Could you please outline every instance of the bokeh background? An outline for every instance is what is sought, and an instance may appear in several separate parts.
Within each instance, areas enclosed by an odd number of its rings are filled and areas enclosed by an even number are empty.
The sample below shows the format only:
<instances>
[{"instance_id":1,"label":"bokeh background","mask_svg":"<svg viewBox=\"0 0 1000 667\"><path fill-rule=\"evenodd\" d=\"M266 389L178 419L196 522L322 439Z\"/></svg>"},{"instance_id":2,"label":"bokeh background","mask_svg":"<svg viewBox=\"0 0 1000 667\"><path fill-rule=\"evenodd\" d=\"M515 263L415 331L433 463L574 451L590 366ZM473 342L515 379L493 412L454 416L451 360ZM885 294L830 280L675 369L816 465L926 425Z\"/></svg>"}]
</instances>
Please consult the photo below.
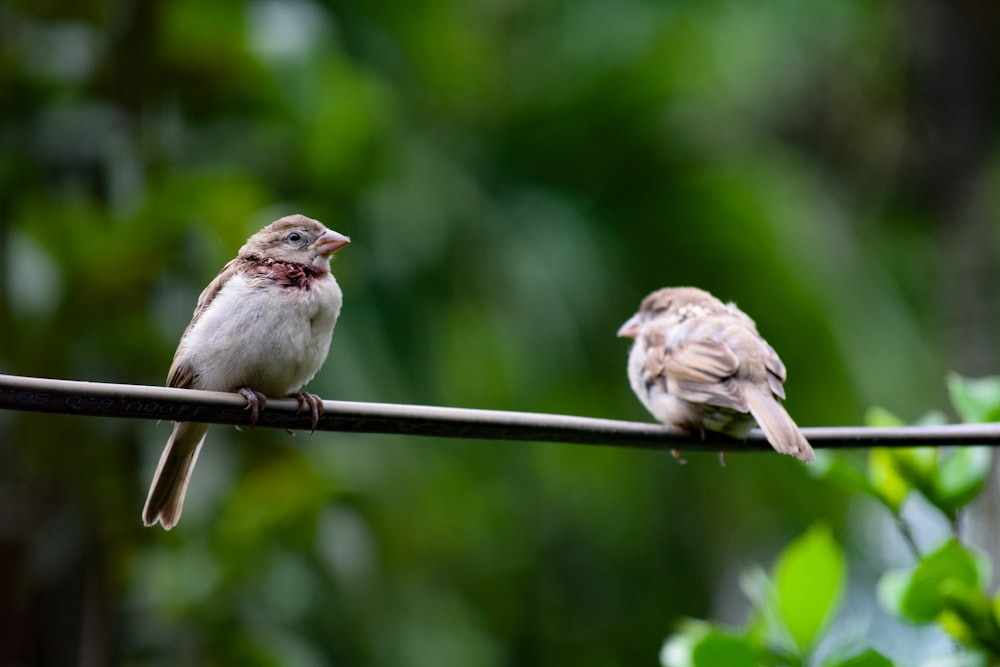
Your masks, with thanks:
<instances>
[{"instance_id":1,"label":"bokeh background","mask_svg":"<svg viewBox=\"0 0 1000 667\"><path fill-rule=\"evenodd\" d=\"M873 404L910 419L945 405L945 372L979 376L999 370L1000 161L997 157L1000 5L988 1L586 0L253 1L8 0L0 5L0 373L160 385L200 291L252 232L281 215L301 211L354 238L333 266L347 297L328 363L308 388L326 398L508 409L647 420L623 376L628 344L613 335L648 290L694 283L737 303L754 317L789 369L787 407L802 425L858 424ZM884 555L868 512L785 456L732 453L724 469L707 453L680 467L668 454L553 444L474 442L326 433L291 438L280 431L212 428L176 530L143 529L139 514L169 424L0 412L0 665L203 664L288 665L651 665L671 627L684 615L739 621L745 603L735 583L743 567L768 563L781 546L814 522L827 522L847 546L852 572L876 569Z\"/></svg>"}]
</instances>

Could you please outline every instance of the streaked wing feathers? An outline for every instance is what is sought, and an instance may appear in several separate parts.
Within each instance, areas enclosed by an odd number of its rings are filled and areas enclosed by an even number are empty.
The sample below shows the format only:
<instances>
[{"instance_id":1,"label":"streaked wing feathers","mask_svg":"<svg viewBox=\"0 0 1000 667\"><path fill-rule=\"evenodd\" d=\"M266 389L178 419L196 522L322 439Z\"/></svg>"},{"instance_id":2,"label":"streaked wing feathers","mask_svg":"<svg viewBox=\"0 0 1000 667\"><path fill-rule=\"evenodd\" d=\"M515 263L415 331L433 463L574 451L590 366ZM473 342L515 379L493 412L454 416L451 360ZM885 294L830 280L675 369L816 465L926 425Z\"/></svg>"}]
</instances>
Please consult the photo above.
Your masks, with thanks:
<instances>
[{"instance_id":1,"label":"streaked wing feathers","mask_svg":"<svg viewBox=\"0 0 1000 667\"><path fill-rule=\"evenodd\" d=\"M191 388L194 380L195 374L191 365L180 359L175 354L175 357L168 374L168 378L166 384L167 387L181 388Z\"/></svg>"},{"instance_id":2,"label":"streaked wing feathers","mask_svg":"<svg viewBox=\"0 0 1000 667\"><path fill-rule=\"evenodd\" d=\"M704 403L746 412L750 409L741 388L734 376L739 367L739 360L730 348L722 341L710 339L698 339L670 348L661 345L656 348L650 347L645 369L663 383L667 392L682 399L696 403Z\"/></svg>"},{"instance_id":3,"label":"streaked wing feathers","mask_svg":"<svg viewBox=\"0 0 1000 667\"><path fill-rule=\"evenodd\" d=\"M708 383L679 380L674 380L668 377L668 393L688 401L696 403L703 403L719 407L729 408L744 413L749 412L749 405L744 394L742 387L733 377L726 378L715 383Z\"/></svg>"},{"instance_id":4,"label":"streaked wing feathers","mask_svg":"<svg viewBox=\"0 0 1000 667\"><path fill-rule=\"evenodd\" d=\"M768 346L769 353L765 360L765 364L767 372L767 380L769 387L773 394L783 399L785 398L785 392L783 387L783 383L786 378L786 369L774 349Z\"/></svg>"},{"instance_id":5,"label":"streaked wing feathers","mask_svg":"<svg viewBox=\"0 0 1000 667\"><path fill-rule=\"evenodd\" d=\"M194 379L194 370L179 355L184 348L183 341L189 332L218 294L224 284L236 273L240 270L240 265L245 261L238 257L226 264L216 277L205 288L200 295L191 321L186 328L182 336L169 371L166 386L171 387L186 388L190 387Z\"/></svg>"},{"instance_id":6,"label":"streaked wing feathers","mask_svg":"<svg viewBox=\"0 0 1000 667\"><path fill-rule=\"evenodd\" d=\"M700 339L684 343L666 351L664 358L664 366L672 377L678 380L688 380L705 383L717 382L732 375L739 369L739 359L723 341L708 339Z\"/></svg>"}]
</instances>

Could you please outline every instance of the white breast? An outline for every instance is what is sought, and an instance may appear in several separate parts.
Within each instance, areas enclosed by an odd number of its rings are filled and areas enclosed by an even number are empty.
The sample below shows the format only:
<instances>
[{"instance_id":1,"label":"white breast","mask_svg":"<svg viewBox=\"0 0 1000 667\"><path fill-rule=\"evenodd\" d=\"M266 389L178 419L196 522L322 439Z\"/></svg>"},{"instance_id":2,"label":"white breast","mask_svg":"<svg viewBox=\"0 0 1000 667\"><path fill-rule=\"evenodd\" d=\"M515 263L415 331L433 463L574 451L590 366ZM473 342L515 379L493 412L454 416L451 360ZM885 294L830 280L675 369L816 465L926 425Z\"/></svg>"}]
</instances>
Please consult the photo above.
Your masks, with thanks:
<instances>
[{"instance_id":1,"label":"white breast","mask_svg":"<svg viewBox=\"0 0 1000 667\"><path fill-rule=\"evenodd\" d=\"M342 303L342 293L334 277L327 273L311 282L309 290L272 286L252 285L241 272L226 283L181 342L179 354L185 357L196 373L194 388L230 391L243 387L250 387L269 396L283 396L297 391L315 375L325 360Z\"/></svg>"}]
</instances>

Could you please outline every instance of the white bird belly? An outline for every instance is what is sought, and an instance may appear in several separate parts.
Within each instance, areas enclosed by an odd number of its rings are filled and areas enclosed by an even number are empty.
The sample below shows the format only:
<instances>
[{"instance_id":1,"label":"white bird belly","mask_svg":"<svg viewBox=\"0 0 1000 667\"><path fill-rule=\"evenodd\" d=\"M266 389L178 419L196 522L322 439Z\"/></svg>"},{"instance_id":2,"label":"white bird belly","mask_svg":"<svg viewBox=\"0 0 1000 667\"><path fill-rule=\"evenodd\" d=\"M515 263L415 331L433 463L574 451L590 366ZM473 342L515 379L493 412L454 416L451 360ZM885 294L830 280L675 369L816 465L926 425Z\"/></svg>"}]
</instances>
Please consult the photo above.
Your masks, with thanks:
<instances>
[{"instance_id":1,"label":"white bird belly","mask_svg":"<svg viewBox=\"0 0 1000 667\"><path fill-rule=\"evenodd\" d=\"M309 289L253 284L241 273L235 275L225 284L181 342L182 353L195 372L194 388L230 391L243 387L250 387L269 396L283 396L297 391L315 375L325 360L342 303L342 293L334 277L329 273L310 282Z\"/></svg>"}]
</instances>

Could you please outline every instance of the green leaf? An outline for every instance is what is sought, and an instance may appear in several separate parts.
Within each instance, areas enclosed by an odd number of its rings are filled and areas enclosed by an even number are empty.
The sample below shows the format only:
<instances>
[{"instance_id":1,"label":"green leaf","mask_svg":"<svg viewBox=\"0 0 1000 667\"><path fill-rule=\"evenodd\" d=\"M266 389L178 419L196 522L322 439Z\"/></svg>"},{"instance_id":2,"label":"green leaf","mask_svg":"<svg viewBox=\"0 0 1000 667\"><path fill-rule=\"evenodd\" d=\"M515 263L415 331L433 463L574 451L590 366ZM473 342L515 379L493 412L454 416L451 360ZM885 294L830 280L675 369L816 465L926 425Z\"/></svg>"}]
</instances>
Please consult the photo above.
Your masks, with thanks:
<instances>
[{"instance_id":1,"label":"green leaf","mask_svg":"<svg viewBox=\"0 0 1000 667\"><path fill-rule=\"evenodd\" d=\"M679 635L670 635L664 642L659 655L660 663L663 667L691 667L693 660L692 654L693 650L689 638Z\"/></svg>"},{"instance_id":2,"label":"green leaf","mask_svg":"<svg viewBox=\"0 0 1000 667\"><path fill-rule=\"evenodd\" d=\"M869 649L857 655L847 659L834 662L823 663L823 667L893 667L894 663L878 652L873 649Z\"/></svg>"},{"instance_id":3,"label":"green leaf","mask_svg":"<svg viewBox=\"0 0 1000 667\"><path fill-rule=\"evenodd\" d=\"M988 577L988 561L974 555L957 540L951 539L934 552L926 556L912 569L888 572L879 583L879 597L888 610L901 617L919 623L934 622L940 613L961 600L957 594L970 588L980 588Z\"/></svg>"},{"instance_id":4,"label":"green leaf","mask_svg":"<svg viewBox=\"0 0 1000 667\"><path fill-rule=\"evenodd\" d=\"M712 631L711 625L707 622L695 619L686 619L679 624L675 633L666 638L660 652L660 660L662 667L690 667L694 666L693 655L695 646Z\"/></svg>"},{"instance_id":5,"label":"green leaf","mask_svg":"<svg viewBox=\"0 0 1000 667\"><path fill-rule=\"evenodd\" d=\"M725 634L718 631L713 631L707 635L694 647L692 664L696 667L715 667L722 665L733 667L758 667L761 663L761 650L744 638Z\"/></svg>"},{"instance_id":6,"label":"green leaf","mask_svg":"<svg viewBox=\"0 0 1000 667\"><path fill-rule=\"evenodd\" d=\"M724 665L736 667L756 667L762 663L761 657L764 650L752 640L747 637L725 632L704 621L690 619L682 623L677 632L666 640L660 652L660 661L663 667L713 667L717 665Z\"/></svg>"},{"instance_id":7,"label":"green leaf","mask_svg":"<svg viewBox=\"0 0 1000 667\"><path fill-rule=\"evenodd\" d=\"M984 487L987 478L992 468L993 451L986 447L963 447L955 450L941 461L934 479L934 489L932 503L947 513L952 514L978 496Z\"/></svg>"},{"instance_id":8,"label":"green leaf","mask_svg":"<svg viewBox=\"0 0 1000 667\"><path fill-rule=\"evenodd\" d=\"M869 479L875 496L897 515L910 490L917 490L933 505L950 518L954 518L956 512L977 497L982 490L992 465L992 451L984 447L970 447L958 448L939 460L938 452L933 448L921 448L900 449L873 448L869 454Z\"/></svg>"},{"instance_id":9,"label":"green leaf","mask_svg":"<svg viewBox=\"0 0 1000 667\"><path fill-rule=\"evenodd\" d=\"M1000 375L978 379L971 379L965 378L955 373L950 373L947 382L952 403L962 420L967 423L974 423L1000 421Z\"/></svg>"},{"instance_id":10,"label":"green leaf","mask_svg":"<svg viewBox=\"0 0 1000 667\"><path fill-rule=\"evenodd\" d=\"M936 471L938 451L935 447L915 447L911 448L894 448L890 450L900 472L915 486L919 488L929 485Z\"/></svg>"},{"instance_id":11,"label":"green leaf","mask_svg":"<svg viewBox=\"0 0 1000 667\"><path fill-rule=\"evenodd\" d=\"M823 627L834 615L839 604L843 588L846 568L844 555L827 526L817 524L786 548L776 565L774 577L777 608L782 621L800 650L805 653L814 643Z\"/></svg>"},{"instance_id":12,"label":"green leaf","mask_svg":"<svg viewBox=\"0 0 1000 667\"><path fill-rule=\"evenodd\" d=\"M956 512L976 497L982 490L992 465L992 451L985 448L962 448L942 459L937 449L928 447L914 447L904 449L874 448L869 453L867 488L858 477L857 470L851 468L847 462L834 460L822 461L816 473L848 488L864 492L875 497L897 516L910 491L916 490L950 519L954 519ZM953 398L966 406L963 417L982 416L991 410L995 412L994 417L1000 418L1000 408L994 404L1000 400L1000 377L981 381L967 381L954 374L949 380ZM868 410L865 423L877 427L902 426L902 420L886 410L878 407ZM929 413L919 421L923 424L941 423L941 414Z\"/></svg>"},{"instance_id":13,"label":"green leaf","mask_svg":"<svg viewBox=\"0 0 1000 667\"><path fill-rule=\"evenodd\" d=\"M878 498L894 513L898 514L902 505L911 490L917 490L934 503L938 470L937 465L937 449L929 447L900 448L873 448L869 453L869 478Z\"/></svg>"},{"instance_id":14,"label":"green leaf","mask_svg":"<svg viewBox=\"0 0 1000 667\"><path fill-rule=\"evenodd\" d=\"M936 617L937 623L959 642L966 645L979 643L980 639L997 639L992 617L992 606L988 597L980 588L957 580L952 579L943 583L941 589L942 596L947 602L948 608Z\"/></svg>"},{"instance_id":15,"label":"green leaf","mask_svg":"<svg viewBox=\"0 0 1000 667\"><path fill-rule=\"evenodd\" d=\"M838 485L843 489L862 493L880 498L870 482L863 467L856 456L847 453L824 450L816 451L816 461L805 469L815 477Z\"/></svg>"},{"instance_id":16,"label":"green leaf","mask_svg":"<svg viewBox=\"0 0 1000 667\"><path fill-rule=\"evenodd\" d=\"M889 613L898 618L905 618L904 601L912 576L912 571L907 569L890 570L881 576L877 586L877 596L882 607Z\"/></svg>"},{"instance_id":17,"label":"green leaf","mask_svg":"<svg viewBox=\"0 0 1000 667\"><path fill-rule=\"evenodd\" d=\"M874 496L894 513L898 514L907 496L912 489L911 485L898 469L897 461L890 449L884 448L873 448L869 451L868 464L868 478Z\"/></svg>"}]
</instances>

